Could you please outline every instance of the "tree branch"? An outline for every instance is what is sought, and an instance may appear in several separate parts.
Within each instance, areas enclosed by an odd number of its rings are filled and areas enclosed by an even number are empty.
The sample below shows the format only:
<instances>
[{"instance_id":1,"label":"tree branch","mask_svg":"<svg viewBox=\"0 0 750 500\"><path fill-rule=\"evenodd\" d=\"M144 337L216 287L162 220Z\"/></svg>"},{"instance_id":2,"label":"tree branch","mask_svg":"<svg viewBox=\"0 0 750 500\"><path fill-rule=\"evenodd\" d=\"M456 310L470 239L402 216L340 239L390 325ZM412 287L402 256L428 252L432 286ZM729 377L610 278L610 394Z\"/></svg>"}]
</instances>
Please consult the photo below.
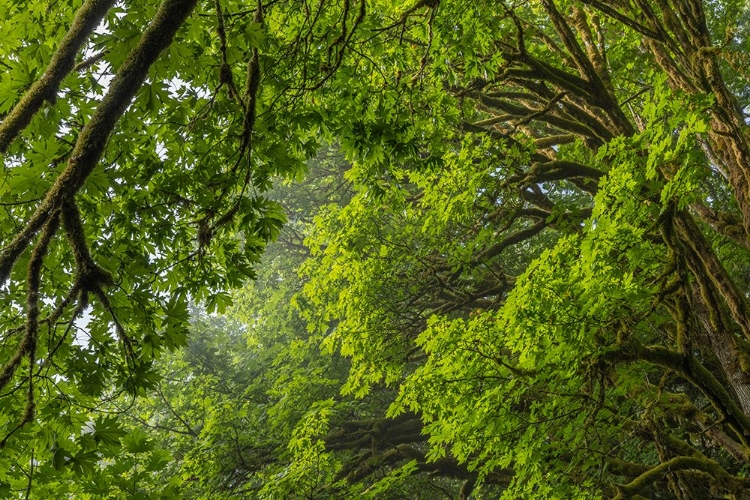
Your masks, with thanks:
<instances>
[{"instance_id":1,"label":"tree branch","mask_svg":"<svg viewBox=\"0 0 750 500\"><path fill-rule=\"evenodd\" d=\"M5 153L14 139L31 121L44 102L54 100L59 86L66 75L74 69L77 54L87 39L113 4L115 0L87 0L77 12L71 26L53 56L43 76L31 86L21 100L14 107L0 124L0 153Z\"/></svg>"}]
</instances>

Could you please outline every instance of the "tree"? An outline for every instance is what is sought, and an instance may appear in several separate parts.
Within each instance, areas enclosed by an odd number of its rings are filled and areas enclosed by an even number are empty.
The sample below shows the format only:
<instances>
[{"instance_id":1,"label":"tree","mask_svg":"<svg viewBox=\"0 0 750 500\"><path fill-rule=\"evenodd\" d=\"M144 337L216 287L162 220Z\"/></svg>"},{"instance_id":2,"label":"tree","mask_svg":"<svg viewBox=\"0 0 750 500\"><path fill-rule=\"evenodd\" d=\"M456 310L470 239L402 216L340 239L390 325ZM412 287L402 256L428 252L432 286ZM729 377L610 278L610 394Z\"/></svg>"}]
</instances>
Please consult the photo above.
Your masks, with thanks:
<instances>
[{"instance_id":1,"label":"tree","mask_svg":"<svg viewBox=\"0 0 750 500\"><path fill-rule=\"evenodd\" d=\"M746 13L739 5L690 2L544 2L504 7L489 17L485 3L424 5L427 27L405 16L398 56L403 74L416 76L401 87L411 115L385 114L390 121L376 130L406 130L432 141L406 161L387 136L378 155L369 142L352 145L356 177L369 186L347 206L324 215L315 233L307 294L314 307L311 315L334 347L353 361L345 391L362 396L382 384L399 389L390 416L417 411L424 420L434 459L450 455L480 473L480 479L510 466L514 472L507 498L591 496L676 498L745 497L748 484L743 469L747 459L746 347L747 307L742 275L747 264L742 152L747 146L745 76L736 70L746 48L734 34L743 30Z\"/></svg>"},{"instance_id":2,"label":"tree","mask_svg":"<svg viewBox=\"0 0 750 500\"><path fill-rule=\"evenodd\" d=\"M36 464L55 464L54 470L67 467L85 456L94 465L106 454L80 435L93 410L122 393L142 394L157 383L152 361L164 350L185 345L189 301L205 302L209 310L224 310L230 299L226 291L250 278L267 241L277 236L284 217L278 205L263 196L272 175L297 176L304 170L303 160L317 150L316 121L303 97L330 77L362 16L357 10L341 15L339 7L323 2L312 12L299 11L297 2L246 5L242 2L165 1L158 7L149 2L91 1L60 4L3 2L0 6L3 39L0 61L6 70L0 82L0 151L4 156L0 198L4 214L0 228L0 282L3 306L0 316L3 327L0 378L3 399L0 435L2 487L30 492ZM68 447L64 460L54 461L54 450ZM310 47L323 44L329 51L311 54Z\"/></svg>"},{"instance_id":3,"label":"tree","mask_svg":"<svg viewBox=\"0 0 750 500\"><path fill-rule=\"evenodd\" d=\"M137 475L152 470L153 452L168 453L173 459L159 471L160 482L138 481L142 488L152 487L150 494L157 495L162 484L177 485L182 495L192 498L310 498L370 497L375 498L434 498L447 492L458 493L466 479L477 475L449 458L428 464L424 456L426 441L419 418L411 413L392 420L384 416L396 393L388 390L376 391L364 399L340 395L340 387L345 383L349 365L345 359L320 352L320 335L310 331L299 312L288 307L305 283L297 275L299 265L310 255L301 238L310 232L312 217L323 205L336 201L345 205L351 197L341 173L349 166L331 152L310 163L310 172L304 185L278 186L269 195L284 205L292 223L283 229L278 241L268 246L256 280L235 297L235 304L226 312L234 323L195 312L188 348L158 361L164 377L150 398L134 403L128 398L113 407L123 415L128 434L145 435L149 444L135 468L129 455L124 460ZM111 469L120 472L124 467L114 464L87 482L110 485L110 495L135 493L110 480ZM127 473L123 485L134 484Z\"/></svg>"},{"instance_id":4,"label":"tree","mask_svg":"<svg viewBox=\"0 0 750 500\"><path fill-rule=\"evenodd\" d=\"M271 2L251 8L230 2L193 6L195 2L166 0L156 15L149 5L110 6L94 1L47 22L28 23L29 15L47 19L41 1L24 9L6 5L4 36L17 35L0 56L9 71L0 83L0 149L6 153L0 260L5 336L0 387L5 387L3 480L29 491L36 463L86 471L122 441L108 420L94 420L93 434L80 432L98 401L123 389L135 394L157 386L151 362L162 349L183 345L188 300L206 301L210 311L228 306L227 288L239 286L284 218L278 206L263 196L272 174L296 175L322 138L337 140L353 167L347 176L359 190L347 205L322 209L308 243L313 257L303 266L308 282L298 300L310 329L352 364L343 392L362 401L381 393L394 423L418 419L428 444L387 443L402 454L356 453L352 470L337 460L337 446L364 432L372 438L382 405L357 423L337 419L337 401L318 403L292 432L293 466L327 462L314 492L334 491L343 471L352 495L367 490L370 465L398 482L422 471L415 464L439 464L444 457L472 474L462 495L502 474L505 497L585 496L678 498L745 497L750 414L747 286L749 220L746 46L747 10L743 3L688 0L542 0L526 3L423 1L403 6L385 2ZM75 340L76 321L90 306L91 326ZM155 19L139 38L139 19ZM53 424L40 433L34 414Z\"/></svg>"}]
</instances>

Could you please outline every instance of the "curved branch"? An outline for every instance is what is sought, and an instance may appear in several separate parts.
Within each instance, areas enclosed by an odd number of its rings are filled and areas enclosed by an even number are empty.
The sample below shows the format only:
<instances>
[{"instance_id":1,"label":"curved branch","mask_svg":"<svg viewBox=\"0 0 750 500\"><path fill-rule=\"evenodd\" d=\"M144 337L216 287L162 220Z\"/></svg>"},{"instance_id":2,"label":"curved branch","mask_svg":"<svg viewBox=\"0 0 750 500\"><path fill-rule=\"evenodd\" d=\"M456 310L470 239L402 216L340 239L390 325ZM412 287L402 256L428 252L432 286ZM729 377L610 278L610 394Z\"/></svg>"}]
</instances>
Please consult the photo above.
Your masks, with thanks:
<instances>
[{"instance_id":1,"label":"curved branch","mask_svg":"<svg viewBox=\"0 0 750 500\"><path fill-rule=\"evenodd\" d=\"M480 261L493 258L497 256L508 247L530 238L541 232L548 224L546 220L542 220L527 228L518 231L508 236L499 242L489 248L478 254L474 261Z\"/></svg>"},{"instance_id":2,"label":"curved branch","mask_svg":"<svg viewBox=\"0 0 750 500\"><path fill-rule=\"evenodd\" d=\"M726 483L739 483L746 486L750 483L749 479L733 477L716 462L706 457L690 456L680 456L669 460L658 465L648 470L626 485L618 485L619 493L614 499L623 499L631 497L667 474L684 470L693 470L707 473L713 477L721 480Z\"/></svg>"},{"instance_id":3,"label":"curved branch","mask_svg":"<svg viewBox=\"0 0 750 500\"><path fill-rule=\"evenodd\" d=\"M750 241L747 237L740 219L735 217L731 213L720 212L700 203L695 203L689 206L693 212L705 223L707 224L718 233L724 236L747 249L750 249Z\"/></svg>"},{"instance_id":4,"label":"curved branch","mask_svg":"<svg viewBox=\"0 0 750 500\"><path fill-rule=\"evenodd\" d=\"M520 180L518 175L510 181L518 180L523 184L537 183L548 181L562 180L583 179L592 180L597 182L581 183L576 184L584 190L593 195L598 191L598 181L606 174L599 170L577 162L561 160L554 160L544 163L537 162L533 164L529 172Z\"/></svg>"},{"instance_id":5,"label":"curved branch","mask_svg":"<svg viewBox=\"0 0 750 500\"><path fill-rule=\"evenodd\" d=\"M608 16L616 20L629 27L638 33L645 36L658 41L663 41L663 37L658 32L654 31L621 13L609 6L605 3L597 0L580 0L585 4L590 6Z\"/></svg>"},{"instance_id":6,"label":"curved branch","mask_svg":"<svg viewBox=\"0 0 750 500\"><path fill-rule=\"evenodd\" d=\"M14 107L0 124L0 153L4 153L18 134L28 126L32 119L45 101L53 101L62 80L74 69L76 56L78 52L109 9L115 4L114 0L87 0L77 12L71 26L51 60L43 76L32 85L20 101Z\"/></svg>"},{"instance_id":7,"label":"curved branch","mask_svg":"<svg viewBox=\"0 0 750 500\"><path fill-rule=\"evenodd\" d=\"M739 290L708 242L695 224L694 220L688 214L684 213L676 218L676 226L681 235L683 240L695 254L700 261L705 272L714 284L728 305L732 317L742 331L746 339L750 340L750 318L747 313L747 300Z\"/></svg>"},{"instance_id":8,"label":"curved branch","mask_svg":"<svg viewBox=\"0 0 750 500\"><path fill-rule=\"evenodd\" d=\"M168 47L177 31L197 3L197 0L164 0L154 18L144 32L139 42L132 50L117 72L107 93L88 122L79 135L67 165L25 226L10 243L0 250L0 285L6 281L17 259L37 233L50 218L51 214L61 206L65 198L72 198L81 188L98 163L103 154L110 136L116 125L145 79L149 69L164 49Z\"/></svg>"},{"instance_id":9,"label":"curved branch","mask_svg":"<svg viewBox=\"0 0 750 500\"><path fill-rule=\"evenodd\" d=\"M36 342L39 324L39 297L40 279L42 264L50 243L59 228L59 215L57 211L45 226L39 240L33 250L28 266L27 282L28 286L26 311L27 315L25 334L14 355L3 367L0 373L0 389L4 388L10 381L24 357L29 356L31 365L33 368L33 358L35 358Z\"/></svg>"},{"instance_id":10,"label":"curved branch","mask_svg":"<svg viewBox=\"0 0 750 500\"><path fill-rule=\"evenodd\" d=\"M742 410L719 380L697 360L694 356L681 354L660 346L645 346L631 339L621 350L610 352L604 355L606 359L617 362L628 362L645 361L672 370L700 390L726 420L744 439L743 445L747 445L747 439L750 435L750 419Z\"/></svg>"}]
</instances>

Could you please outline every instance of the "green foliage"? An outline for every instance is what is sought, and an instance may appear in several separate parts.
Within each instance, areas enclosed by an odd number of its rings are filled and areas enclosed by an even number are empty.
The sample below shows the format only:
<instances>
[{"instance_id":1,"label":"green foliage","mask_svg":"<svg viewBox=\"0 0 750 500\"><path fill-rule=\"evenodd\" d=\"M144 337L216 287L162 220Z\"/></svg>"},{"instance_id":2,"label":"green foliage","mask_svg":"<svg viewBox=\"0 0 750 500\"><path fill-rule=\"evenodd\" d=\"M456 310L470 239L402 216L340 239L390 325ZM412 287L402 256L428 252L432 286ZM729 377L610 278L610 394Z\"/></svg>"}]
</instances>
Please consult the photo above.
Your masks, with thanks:
<instances>
[{"instance_id":1,"label":"green foliage","mask_svg":"<svg viewBox=\"0 0 750 500\"><path fill-rule=\"evenodd\" d=\"M543 0L529 2L383 1L262 2L165 0L160 7L147 2L0 2L0 147L5 159L0 178L0 440L0 496L26 498L620 498L744 498L750 449L750 314L747 307L750 215L747 66L747 6L743 2Z\"/></svg>"}]
</instances>

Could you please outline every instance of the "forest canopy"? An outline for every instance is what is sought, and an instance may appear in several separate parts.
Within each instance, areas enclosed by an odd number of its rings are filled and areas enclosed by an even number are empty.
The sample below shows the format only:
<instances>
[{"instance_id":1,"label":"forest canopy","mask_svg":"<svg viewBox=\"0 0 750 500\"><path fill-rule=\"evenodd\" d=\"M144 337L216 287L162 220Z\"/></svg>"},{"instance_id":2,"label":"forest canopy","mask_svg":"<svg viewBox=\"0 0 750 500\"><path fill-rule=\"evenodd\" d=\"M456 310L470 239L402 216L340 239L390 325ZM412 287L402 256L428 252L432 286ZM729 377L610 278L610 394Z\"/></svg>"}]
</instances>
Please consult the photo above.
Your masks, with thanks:
<instances>
[{"instance_id":1,"label":"forest canopy","mask_svg":"<svg viewBox=\"0 0 750 500\"><path fill-rule=\"evenodd\" d=\"M164 0L159 2L100 0L0 0L0 460L0 498L518 499L557 498L749 499L750 471L750 6L741 0L422 0L406 3L389 0Z\"/></svg>"}]
</instances>

